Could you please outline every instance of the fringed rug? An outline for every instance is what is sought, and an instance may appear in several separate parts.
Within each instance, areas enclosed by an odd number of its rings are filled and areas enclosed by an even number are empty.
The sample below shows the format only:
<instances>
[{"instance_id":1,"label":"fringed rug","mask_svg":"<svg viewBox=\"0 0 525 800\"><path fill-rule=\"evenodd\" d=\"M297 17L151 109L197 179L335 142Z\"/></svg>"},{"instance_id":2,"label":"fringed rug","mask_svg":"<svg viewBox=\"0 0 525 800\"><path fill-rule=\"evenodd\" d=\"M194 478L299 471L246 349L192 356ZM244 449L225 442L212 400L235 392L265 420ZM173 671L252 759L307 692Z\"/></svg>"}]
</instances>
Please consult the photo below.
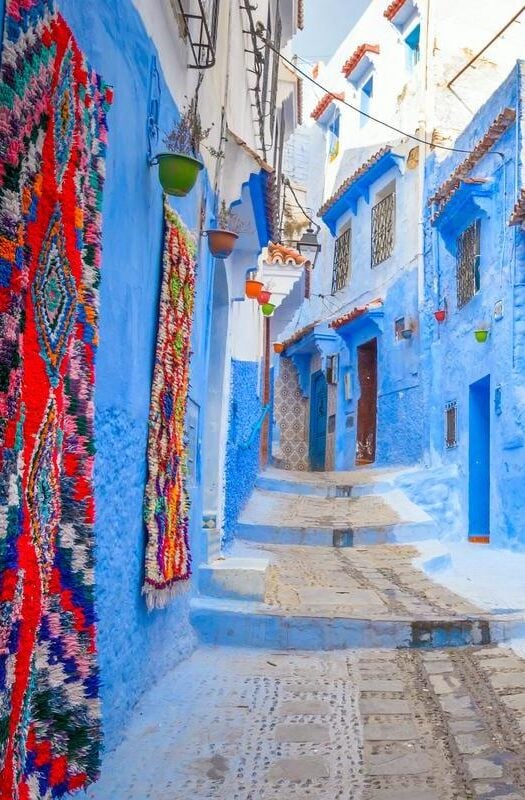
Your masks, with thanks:
<instances>
[{"instance_id":1,"label":"fringed rug","mask_svg":"<svg viewBox=\"0 0 525 800\"><path fill-rule=\"evenodd\" d=\"M179 218L165 202L165 222L163 260L157 340L149 420L148 463L148 478L145 495L145 520L147 529L144 592L148 608L162 607L186 586L191 573L191 562L188 538L188 500L185 484L186 461L185 419L189 385L190 345L195 287L194 244Z\"/></svg>"},{"instance_id":2,"label":"fringed rug","mask_svg":"<svg viewBox=\"0 0 525 800\"><path fill-rule=\"evenodd\" d=\"M106 114L112 94L88 66L69 29L50 0L7 0L0 78L0 793L1 800L48 800L88 785L98 774L100 740L99 678L96 666L93 557L94 359L97 341L101 243L101 203L107 135Z\"/></svg>"}]
</instances>

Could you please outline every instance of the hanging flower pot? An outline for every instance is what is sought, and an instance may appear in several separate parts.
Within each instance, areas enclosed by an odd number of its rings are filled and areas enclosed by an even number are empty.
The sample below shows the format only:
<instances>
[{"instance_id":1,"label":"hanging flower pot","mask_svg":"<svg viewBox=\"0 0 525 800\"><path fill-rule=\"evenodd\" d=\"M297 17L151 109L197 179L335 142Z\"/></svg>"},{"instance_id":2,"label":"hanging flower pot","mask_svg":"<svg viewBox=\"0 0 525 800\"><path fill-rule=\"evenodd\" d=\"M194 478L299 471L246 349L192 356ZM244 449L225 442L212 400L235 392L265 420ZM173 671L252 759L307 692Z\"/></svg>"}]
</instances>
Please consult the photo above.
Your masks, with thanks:
<instances>
[{"instance_id":1,"label":"hanging flower pot","mask_svg":"<svg viewBox=\"0 0 525 800\"><path fill-rule=\"evenodd\" d=\"M273 314L276 307L275 304L271 303L265 303L261 305L261 310L264 316L270 317Z\"/></svg>"},{"instance_id":2,"label":"hanging flower pot","mask_svg":"<svg viewBox=\"0 0 525 800\"><path fill-rule=\"evenodd\" d=\"M488 329L478 329L474 331L474 334L477 342L479 343L483 343L487 341L489 332Z\"/></svg>"},{"instance_id":3,"label":"hanging flower pot","mask_svg":"<svg viewBox=\"0 0 525 800\"><path fill-rule=\"evenodd\" d=\"M215 258L225 259L232 253L239 235L232 231L224 229L210 229L206 231L208 242L208 246L211 253Z\"/></svg>"},{"instance_id":4,"label":"hanging flower pot","mask_svg":"<svg viewBox=\"0 0 525 800\"><path fill-rule=\"evenodd\" d=\"M270 302L271 294L271 292L267 290L263 289L259 294L257 298L258 301L260 305L266 304Z\"/></svg>"},{"instance_id":5,"label":"hanging flower pot","mask_svg":"<svg viewBox=\"0 0 525 800\"><path fill-rule=\"evenodd\" d=\"M434 312L434 316L438 323L441 323L445 321L446 315L446 310L444 309L439 309L435 311Z\"/></svg>"},{"instance_id":6,"label":"hanging flower pot","mask_svg":"<svg viewBox=\"0 0 525 800\"><path fill-rule=\"evenodd\" d=\"M262 282L257 280L248 278L245 284L245 292L246 296L250 299L257 299L264 286Z\"/></svg>"},{"instance_id":7,"label":"hanging flower pot","mask_svg":"<svg viewBox=\"0 0 525 800\"><path fill-rule=\"evenodd\" d=\"M191 156L181 153L165 152L155 156L159 166L159 179L163 189L166 194L179 197L186 196L195 184L199 173L203 168L203 163L199 160Z\"/></svg>"},{"instance_id":8,"label":"hanging flower pot","mask_svg":"<svg viewBox=\"0 0 525 800\"><path fill-rule=\"evenodd\" d=\"M274 352L278 354L282 353L284 351L285 347L283 343L279 342L275 342L273 345Z\"/></svg>"}]
</instances>

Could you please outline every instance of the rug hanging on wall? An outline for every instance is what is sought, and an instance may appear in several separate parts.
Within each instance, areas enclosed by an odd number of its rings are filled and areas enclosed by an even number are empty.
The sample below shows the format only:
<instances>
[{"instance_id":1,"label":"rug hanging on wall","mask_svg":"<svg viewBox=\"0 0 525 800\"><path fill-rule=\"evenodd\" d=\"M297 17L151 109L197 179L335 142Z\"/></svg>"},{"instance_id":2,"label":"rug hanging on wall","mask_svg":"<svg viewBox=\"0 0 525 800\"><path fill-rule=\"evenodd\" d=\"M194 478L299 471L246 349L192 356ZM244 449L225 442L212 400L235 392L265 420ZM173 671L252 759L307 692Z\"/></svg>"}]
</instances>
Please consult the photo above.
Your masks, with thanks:
<instances>
[{"instance_id":1,"label":"rug hanging on wall","mask_svg":"<svg viewBox=\"0 0 525 800\"><path fill-rule=\"evenodd\" d=\"M143 592L149 609L165 606L173 596L186 589L191 573L191 561L188 537L188 497L185 484L186 478L187 444L185 437L185 419L189 386L191 334L195 289L195 246L182 222L165 200L164 217L164 242L158 329L149 419L148 470L144 509L147 536Z\"/></svg>"},{"instance_id":2,"label":"rug hanging on wall","mask_svg":"<svg viewBox=\"0 0 525 800\"><path fill-rule=\"evenodd\" d=\"M98 775L100 740L99 678L96 664L93 559L94 361L98 332L98 292L101 258L101 203L107 135L106 116L112 92L88 66L68 26L49 0L7 0L0 77L0 799L5 800L49 800L88 785Z\"/></svg>"}]
</instances>

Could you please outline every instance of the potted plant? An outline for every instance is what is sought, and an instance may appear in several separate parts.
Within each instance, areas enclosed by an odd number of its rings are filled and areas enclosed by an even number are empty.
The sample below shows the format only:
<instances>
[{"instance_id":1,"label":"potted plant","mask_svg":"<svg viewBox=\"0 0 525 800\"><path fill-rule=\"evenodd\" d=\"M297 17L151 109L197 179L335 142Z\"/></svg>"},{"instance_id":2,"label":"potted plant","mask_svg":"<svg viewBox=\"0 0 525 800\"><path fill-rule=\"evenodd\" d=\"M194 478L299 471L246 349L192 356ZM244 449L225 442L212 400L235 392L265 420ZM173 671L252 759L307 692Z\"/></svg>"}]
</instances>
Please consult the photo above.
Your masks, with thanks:
<instances>
[{"instance_id":1,"label":"potted plant","mask_svg":"<svg viewBox=\"0 0 525 800\"><path fill-rule=\"evenodd\" d=\"M474 331L475 338L478 343L483 343L487 341L489 333L489 327L487 323L482 322L477 325Z\"/></svg>"},{"instance_id":2,"label":"potted plant","mask_svg":"<svg viewBox=\"0 0 525 800\"><path fill-rule=\"evenodd\" d=\"M266 304L270 303L271 296L271 292L267 289L263 288L260 292L257 298L258 301L260 305Z\"/></svg>"},{"instance_id":3,"label":"potted plant","mask_svg":"<svg viewBox=\"0 0 525 800\"><path fill-rule=\"evenodd\" d=\"M444 322L446 318L446 310L447 309L443 308L442 309L438 309L434 311L434 316L437 322L440 323Z\"/></svg>"},{"instance_id":4,"label":"potted plant","mask_svg":"<svg viewBox=\"0 0 525 800\"><path fill-rule=\"evenodd\" d=\"M275 353L279 354L283 352L285 348L284 344L280 342L274 342L273 344L273 348Z\"/></svg>"},{"instance_id":5,"label":"potted plant","mask_svg":"<svg viewBox=\"0 0 525 800\"><path fill-rule=\"evenodd\" d=\"M246 274L245 288L245 292L246 296L250 299L257 299L259 295L264 288L263 282L257 279L257 272L254 268L253 270L248 270Z\"/></svg>"},{"instance_id":6,"label":"potted plant","mask_svg":"<svg viewBox=\"0 0 525 800\"><path fill-rule=\"evenodd\" d=\"M211 128L203 129L197 105L195 98L175 123L163 140L167 150L158 154L154 160L159 166L159 180L166 194L181 197L186 196L195 184L199 173L203 167L203 163L199 156L201 143L209 134Z\"/></svg>"},{"instance_id":7,"label":"potted plant","mask_svg":"<svg viewBox=\"0 0 525 800\"><path fill-rule=\"evenodd\" d=\"M260 306L262 311L263 315L268 317L272 316L276 307L275 304L271 303L265 303Z\"/></svg>"},{"instance_id":8,"label":"potted plant","mask_svg":"<svg viewBox=\"0 0 525 800\"><path fill-rule=\"evenodd\" d=\"M243 219L228 208L223 199L217 218L217 227L207 230L208 244L211 253L214 257L224 259L230 255L240 234L246 230L247 226Z\"/></svg>"}]
</instances>

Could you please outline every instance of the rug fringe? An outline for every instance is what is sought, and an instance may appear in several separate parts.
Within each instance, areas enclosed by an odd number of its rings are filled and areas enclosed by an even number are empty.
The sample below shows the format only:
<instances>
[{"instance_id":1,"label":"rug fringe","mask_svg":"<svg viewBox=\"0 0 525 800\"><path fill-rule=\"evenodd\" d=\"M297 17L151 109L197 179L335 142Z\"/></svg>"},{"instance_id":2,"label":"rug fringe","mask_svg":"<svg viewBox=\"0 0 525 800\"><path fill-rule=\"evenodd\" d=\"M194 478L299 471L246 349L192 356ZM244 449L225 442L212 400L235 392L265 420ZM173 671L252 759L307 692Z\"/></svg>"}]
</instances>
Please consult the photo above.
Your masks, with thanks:
<instances>
[{"instance_id":1,"label":"rug fringe","mask_svg":"<svg viewBox=\"0 0 525 800\"><path fill-rule=\"evenodd\" d=\"M179 597L188 591L190 584L189 580L182 580L176 582L170 586L162 589L158 589L148 586L144 586L141 593L144 595L147 607L149 611L165 608L174 598Z\"/></svg>"}]
</instances>

